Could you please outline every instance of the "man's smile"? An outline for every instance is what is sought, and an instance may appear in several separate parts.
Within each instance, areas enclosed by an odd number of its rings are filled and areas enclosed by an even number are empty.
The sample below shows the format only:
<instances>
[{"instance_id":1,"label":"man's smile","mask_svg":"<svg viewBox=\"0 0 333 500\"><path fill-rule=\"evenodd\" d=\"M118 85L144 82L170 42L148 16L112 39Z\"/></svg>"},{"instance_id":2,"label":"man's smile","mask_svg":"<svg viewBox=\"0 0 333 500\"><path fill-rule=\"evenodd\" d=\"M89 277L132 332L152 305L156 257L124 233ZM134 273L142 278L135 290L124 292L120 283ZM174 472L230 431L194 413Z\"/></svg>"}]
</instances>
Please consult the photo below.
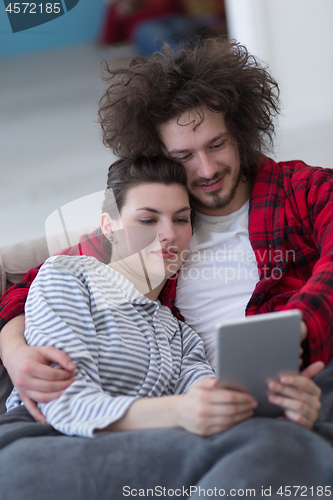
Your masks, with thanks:
<instances>
[{"instance_id":1,"label":"man's smile","mask_svg":"<svg viewBox=\"0 0 333 500\"><path fill-rule=\"evenodd\" d=\"M216 180L216 181L209 183L198 183L198 187L204 191L207 192L213 191L218 189L222 186L224 179L225 175L223 175L223 176Z\"/></svg>"}]
</instances>

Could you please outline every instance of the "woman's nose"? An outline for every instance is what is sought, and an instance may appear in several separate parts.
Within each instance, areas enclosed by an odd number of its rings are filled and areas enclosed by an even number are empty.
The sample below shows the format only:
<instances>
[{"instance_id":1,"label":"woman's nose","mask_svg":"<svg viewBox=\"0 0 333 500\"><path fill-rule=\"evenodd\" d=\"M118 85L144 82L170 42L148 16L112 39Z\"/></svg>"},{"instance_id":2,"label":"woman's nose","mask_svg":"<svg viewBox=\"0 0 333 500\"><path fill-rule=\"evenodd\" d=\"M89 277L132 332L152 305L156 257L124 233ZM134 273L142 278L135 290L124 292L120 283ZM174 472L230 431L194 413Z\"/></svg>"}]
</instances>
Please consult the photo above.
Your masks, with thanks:
<instances>
[{"instance_id":1,"label":"woman's nose","mask_svg":"<svg viewBox=\"0 0 333 500\"><path fill-rule=\"evenodd\" d=\"M170 224L163 224L158 233L160 241L163 242L161 241L173 242L176 238L176 233L172 223L168 223Z\"/></svg>"}]
</instances>

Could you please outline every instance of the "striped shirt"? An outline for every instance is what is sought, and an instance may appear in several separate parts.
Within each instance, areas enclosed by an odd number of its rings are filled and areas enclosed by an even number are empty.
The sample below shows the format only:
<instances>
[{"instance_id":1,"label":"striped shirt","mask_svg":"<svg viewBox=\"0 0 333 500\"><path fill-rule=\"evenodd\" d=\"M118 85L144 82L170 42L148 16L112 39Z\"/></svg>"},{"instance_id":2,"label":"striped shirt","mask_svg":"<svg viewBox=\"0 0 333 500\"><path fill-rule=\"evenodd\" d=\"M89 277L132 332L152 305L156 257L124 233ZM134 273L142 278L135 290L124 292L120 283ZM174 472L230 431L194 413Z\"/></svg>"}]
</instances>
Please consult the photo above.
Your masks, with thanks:
<instances>
[{"instance_id":1,"label":"striped shirt","mask_svg":"<svg viewBox=\"0 0 333 500\"><path fill-rule=\"evenodd\" d=\"M205 356L203 344L199 336L188 326L174 317L168 308L145 297L124 276L92 257L80 256L58 256L49 258L42 267L31 287L26 305L26 327L25 336L29 345L51 345L66 352L77 366L76 379L58 399L44 404L39 403L39 408L53 427L64 434L93 437L95 429L102 429L122 417L134 401L140 398L185 393L195 381L204 376L215 376ZM7 402L7 408L11 409L22 403L15 388Z\"/></svg>"}]
</instances>

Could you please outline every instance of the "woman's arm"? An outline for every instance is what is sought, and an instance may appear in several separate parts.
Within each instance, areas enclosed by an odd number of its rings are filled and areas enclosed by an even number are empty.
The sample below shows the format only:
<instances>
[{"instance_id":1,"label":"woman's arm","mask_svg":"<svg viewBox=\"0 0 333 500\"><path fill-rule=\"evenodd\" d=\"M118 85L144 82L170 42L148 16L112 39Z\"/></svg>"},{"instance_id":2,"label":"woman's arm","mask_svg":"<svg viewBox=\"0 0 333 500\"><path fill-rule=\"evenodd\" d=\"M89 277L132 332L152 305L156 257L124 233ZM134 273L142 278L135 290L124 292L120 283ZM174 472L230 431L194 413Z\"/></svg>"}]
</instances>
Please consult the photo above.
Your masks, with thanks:
<instances>
[{"instance_id":1,"label":"woman's arm","mask_svg":"<svg viewBox=\"0 0 333 500\"><path fill-rule=\"evenodd\" d=\"M227 430L239 422L251 417L254 409L257 405L256 401L249 394L217 388L217 378L204 377L195 383L186 394L169 396L164 396L157 398L148 398L140 399L134 402L123 417L112 424L102 429L96 429L95 433L106 431L123 431L170 427L180 427L190 432L198 435L207 436Z\"/></svg>"},{"instance_id":2,"label":"woman's arm","mask_svg":"<svg viewBox=\"0 0 333 500\"><path fill-rule=\"evenodd\" d=\"M26 305L26 326L25 335L29 346L33 346L37 349L60 351L74 361L76 365L75 379L58 399L38 404L39 408L49 423L61 432L71 435L92 436L95 427L106 425L121 417L136 398L132 396L114 397L103 390L102 383L99 375L98 356L96 356L100 346L91 312L91 297L81 275L84 270L81 259L72 261L73 257L59 257L48 260L41 269L31 288ZM8 405L10 409L18 404L17 397L14 393L9 399ZM71 267L74 261L77 269Z\"/></svg>"},{"instance_id":3,"label":"woman's arm","mask_svg":"<svg viewBox=\"0 0 333 500\"><path fill-rule=\"evenodd\" d=\"M242 421L251 417L257 404L251 396L244 393L217 388L217 379L205 377L201 379L192 386L186 394L156 398L148 398L135 401L123 417L109 426L101 430L108 431L122 431L177 426L195 434L206 436L225 431ZM320 406L320 389L310 379L318 373L323 367L323 363L319 362L312 365L305 370L303 375L294 376L290 375L281 376L280 381L269 381L269 389L273 391L269 396L269 400L273 403L283 407L287 419L310 430L317 419Z\"/></svg>"},{"instance_id":4,"label":"woman's arm","mask_svg":"<svg viewBox=\"0 0 333 500\"><path fill-rule=\"evenodd\" d=\"M29 270L22 282L9 288L0 299L0 348L0 357L14 385L17 389L21 399L33 417L40 422L45 422L45 418L40 412L35 402L47 402L58 397L73 380L75 367L67 354L52 347L33 347L27 346L24 336L24 309L29 289L39 271L40 267ZM79 244L64 250L59 254L77 255L82 254L91 255L103 261L108 261L110 252L110 245L99 229L89 234L83 235L80 239ZM60 365L62 369L57 369L50 366L53 362Z\"/></svg>"}]
</instances>

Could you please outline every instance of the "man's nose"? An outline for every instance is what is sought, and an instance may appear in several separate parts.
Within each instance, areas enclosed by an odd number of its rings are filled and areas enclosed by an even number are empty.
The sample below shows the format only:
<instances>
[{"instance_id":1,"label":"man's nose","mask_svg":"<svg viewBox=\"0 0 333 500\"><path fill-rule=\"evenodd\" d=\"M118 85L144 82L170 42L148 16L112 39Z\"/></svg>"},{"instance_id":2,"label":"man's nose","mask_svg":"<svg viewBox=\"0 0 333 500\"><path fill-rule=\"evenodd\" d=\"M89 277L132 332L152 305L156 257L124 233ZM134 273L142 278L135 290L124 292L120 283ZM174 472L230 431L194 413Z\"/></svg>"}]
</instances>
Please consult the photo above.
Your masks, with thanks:
<instances>
[{"instance_id":1,"label":"man's nose","mask_svg":"<svg viewBox=\"0 0 333 500\"><path fill-rule=\"evenodd\" d=\"M209 155L205 153L200 153L197 157L197 176L206 179L211 179L215 175L218 170L218 167L213 159L214 158L209 157Z\"/></svg>"}]
</instances>

